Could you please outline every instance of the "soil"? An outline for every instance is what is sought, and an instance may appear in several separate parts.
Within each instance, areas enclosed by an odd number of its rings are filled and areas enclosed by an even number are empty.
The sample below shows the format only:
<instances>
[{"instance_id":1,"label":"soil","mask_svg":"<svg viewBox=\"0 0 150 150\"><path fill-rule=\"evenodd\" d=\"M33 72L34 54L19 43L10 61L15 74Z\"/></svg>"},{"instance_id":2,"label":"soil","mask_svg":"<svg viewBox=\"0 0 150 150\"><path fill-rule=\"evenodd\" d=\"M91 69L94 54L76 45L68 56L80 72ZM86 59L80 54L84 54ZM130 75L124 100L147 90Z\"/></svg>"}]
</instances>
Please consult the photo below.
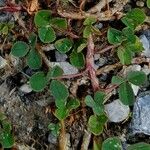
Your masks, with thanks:
<instances>
[{"instance_id":1,"label":"soil","mask_svg":"<svg viewBox=\"0 0 150 150\"><path fill-rule=\"evenodd\" d=\"M32 1L28 0L28 3L20 0L4 1L0 0L0 8L5 6L10 8L8 9L0 9L0 22L10 22L14 23L14 28L10 30L7 36L0 36L0 56L7 59L8 65L4 68L0 69L0 112L4 112L9 120L11 121L13 128L13 132L15 139L15 146L11 149L28 150L53 150L58 149L58 139L52 136L48 128L49 123L56 123L59 121L53 116L54 106L54 100L47 88L42 92L37 93L32 91L28 93L22 92L20 89L21 86L28 83L28 79L35 71L28 68L25 63L25 59L14 59L10 54L11 47L15 40L20 40L27 41L28 32L34 31L32 32L38 33L33 22L34 15L37 10L44 9L51 9L54 16L59 16L56 12L56 1L52 0L38 0L38 4L32 13L31 8ZM66 131L70 137L70 150L76 150L81 149L81 147L87 126L88 119L92 112L91 108L85 108L83 101L84 97L88 94L92 94L92 89L91 82L87 76L64 80L70 91L71 95L76 95L80 99L82 106L75 111L72 111L70 115L65 121ZM114 13L115 18L103 19L98 23L102 23L102 28L100 29L103 35L94 37L95 41L95 48L96 50L104 60L105 64L98 66L98 69L112 65L118 62L114 49L112 49L102 53L99 50L108 46L106 36L106 32L109 26L116 27L121 29L123 26L121 22L117 20L118 14ZM105 127L104 132L101 136L102 140L112 136L120 136L124 140L125 144L130 143L129 144L146 140L150 144L149 136L144 135L141 139L140 136L135 140L128 135L129 131L129 125L132 117L128 117L126 121L119 123L108 123ZM109 67L108 71L105 72L98 75L98 79L102 87L106 87L110 84L112 76L123 70L120 66L113 69ZM120 14L127 11L131 8L137 7L134 0L124 4L123 0L112 0L110 4L111 8L114 8L117 2L124 9L119 10ZM77 12L82 1L71 1L63 6L64 10L70 6L67 12ZM74 32L76 35L82 26L82 20L78 20L72 21ZM99 0L94 1L92 0L88 0L83 10L84 11L89 10L99 3ZM48 60L56 61L54 50L45 53ZM108 103L118 98L118 95L112 93L107 102ZM148 24L141 26L140 34L145 29L149 28ZM104 7L101 13L105 14L106 8ZM143 9L148 13L146 6L140 8ZM89 150L92 149L92 142L90 142ZM46 68L46 64L44 63L42 68ZM95 58L95 64L98 64L97 60ZM12 8L10 4L14 4ZM16 10L21 7L21 10ZM144 64L140 63L141 67ZM57 34L61 37L63 35Z\"/></svg>"}]
</instances>

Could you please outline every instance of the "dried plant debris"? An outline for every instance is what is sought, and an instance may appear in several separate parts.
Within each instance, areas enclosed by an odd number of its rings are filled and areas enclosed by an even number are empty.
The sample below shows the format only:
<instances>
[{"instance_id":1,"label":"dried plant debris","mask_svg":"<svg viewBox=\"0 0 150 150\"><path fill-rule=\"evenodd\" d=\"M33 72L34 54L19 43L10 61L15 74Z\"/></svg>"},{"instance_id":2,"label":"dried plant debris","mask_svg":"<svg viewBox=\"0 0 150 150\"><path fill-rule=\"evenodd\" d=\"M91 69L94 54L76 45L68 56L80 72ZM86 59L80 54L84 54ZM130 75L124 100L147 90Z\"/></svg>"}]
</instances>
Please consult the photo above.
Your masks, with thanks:
<instances>
[{"instance_id":1,"label":"dried plant debris","mask_svg":"<svg viewBox=\"0 0 150 150\"><path fill-rule=\"evenodd\" d=\"M141 149L146 150L150 149L150 140L146 137L150 135L148 127L149 123L148 118L148 105L150 80L150 38L149 22L150 2L141 0L136 1L120 0L59 0L28 0L24 1L20 0L1 0L0 3L0 149L7 148L21 150L45 150L54 149L67 150L71 149L76 150L88 150L92 149L97 150L136 150ZM140 137L143 133L143 138Z\"/></svg>"}]
</instances>

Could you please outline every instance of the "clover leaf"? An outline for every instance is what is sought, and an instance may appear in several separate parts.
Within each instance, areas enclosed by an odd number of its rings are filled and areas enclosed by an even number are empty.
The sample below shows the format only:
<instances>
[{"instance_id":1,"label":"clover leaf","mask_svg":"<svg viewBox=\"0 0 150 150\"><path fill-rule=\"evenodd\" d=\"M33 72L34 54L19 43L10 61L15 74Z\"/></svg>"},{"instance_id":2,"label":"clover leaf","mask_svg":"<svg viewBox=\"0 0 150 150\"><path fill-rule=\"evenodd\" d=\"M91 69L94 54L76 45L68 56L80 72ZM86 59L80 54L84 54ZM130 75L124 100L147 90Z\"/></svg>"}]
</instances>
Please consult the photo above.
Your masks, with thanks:
<instances>
[{"instance_id":1,"label":"clover leaf","mask_svg":"<svg viewBox=\"0 0 150 150\"><path fill-rule=\"evenodd\" d=\"M17 57L23 57L28 53L29 49L29 48L28 44L22 41L18 41L12 46L11 50L11 54Z\"/></svg>"},{"instance_id":2,"label":"clover leaf","mask_svg":"<svg viewBox=\"0 0 150 150\"><path fill-rule=\"evenodd\" d=\"M71 47L72 49L73 44L72 40L67 38L62 38L64 39L57 40L55 43L55 48L61 53L65 53L69 51L70 51Z\"/></svg>"},{"instance_id":3,"label":"clover leaf","mask_svg":"<svg viewBox=\"0 0 150 150\"><path fill-rule=\"evenodd\" d=\"M107 139L103 142L102 146L102 150L122 150L123 148L122 147L121 140L117 137L112 137Z\"/></svg>"},{"instance_id":4,"label":"clover leaf","mask_svg":"<svg viewBox=\"0 0 150 150\"><path fill-rule=\"evenodd\" d=\"M54 97L55 99L59 100L63 99L64 100L68 98L69 94L69 92L66 86L61 82L57 80L52 80L50 85L50 89L51 93Z\"/></svg>"},{"instance_id":5,"label":"clover leaf","mask_svg":"<svg viewBox=\"0 0 150 150\"><path fill-rule=\"evenodd\" d=\"M88 127L89 131L93 133L95 135L100 135L103 131L104 126L107 121L107 119L106 114L105 116L104 114L99 116L95 115L90 116L89 120L88 121Z\"/></svg>"},{"instance_id":6,"label":"clover leaf","mask_svg":"<svg viewBox=\"0 0 150 150\"><path fill-rule=\"evenodd\" d=\"M31 76L29 80L31 88L35 91L38 92L42 91L46 86L47 82L46 76L45 76L44 72L40 71L41 72L38 72Z\"/></svg>"}]
</instances>

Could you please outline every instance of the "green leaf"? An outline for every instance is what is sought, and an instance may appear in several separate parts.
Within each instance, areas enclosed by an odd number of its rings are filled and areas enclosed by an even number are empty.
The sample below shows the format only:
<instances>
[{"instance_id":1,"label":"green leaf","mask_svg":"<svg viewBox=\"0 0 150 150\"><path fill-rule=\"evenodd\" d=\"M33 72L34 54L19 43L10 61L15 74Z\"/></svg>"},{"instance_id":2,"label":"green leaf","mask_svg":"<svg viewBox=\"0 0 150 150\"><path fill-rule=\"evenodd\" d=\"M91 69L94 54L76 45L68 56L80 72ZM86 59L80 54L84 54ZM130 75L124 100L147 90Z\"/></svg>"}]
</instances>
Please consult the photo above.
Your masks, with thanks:
<instances>
[{"instance_id":1,"label":"green leaf","mask_svg":"<svg viewBox=\"0 0 150 150\"><path fill-rule=\"evenodd\" d=\"M134 34L134 30L130 29L132 28L127 27L123 29L122 32L126 37L128 42L133 43L137 42L136 41L136 36Z\"/></svg>"},{"instance_id":2,"label":"green leaf","mask_svg":"<svg viewBox=\"0 0 150 150\"><path fill-rule=\"evenodd\" d=\"M97 116L104 114L104 105L98 105L96 102L95 105L93 108L93 110L94 114L99 115Z\"/></svg>"},{"instance_id":3,"label":"green leaf","mask_svg":"<svg viewBox=\"0 0 150 150\"><path fill-rule=\"evenodd\" d=\"M48 25L49 25L51 17L51 11L47 10L42 10L38 11L35 15L34 20L35 25L38 27L44 27Z\"/></svg>"},{"instance_id":4,"label":"green leaf","mask_svg":"<svg viewBox=\"0 0 150 150\"><path fill-rule=\"evenodd\" d=\"M52 27L48 26L50 27L42 27L38 29L38 33L40 40L44 43L49 43L53 42L56 38L56 36L55 32Z\"/></svg>"},{"instance_id":5,"label":"green leaf","mask_svg":"<svg viewBox=\"0 0 150 150\"><path fill-rule=\"evenodd\" d=\"M63 18L60 18L56 17L58 18L54 18L51 20L51 24L54 28L61 29L59 28L63 29L67 29L67 20Z\"/></svg>"},{"instance_id":6,"label":"green leaf","mask_svg":"<svg viewBox=\"0 0 150 150\"><path fill-rule=\"evenodd\" d=\"M124 24L128 27L132 29L134 29L139 25L143 23L145 21L146 17L145 13L139 8L134 8L136 9L133 9L129 12L126 14L126 16L121 19Z\"/></svg>"},{"instance_id":7,"label":"green leaf","mask_svg":"<svg viewBox=\"0 0 150 150\"><path fill-rule=\"evenodd\" d=\"M80 101L77 99L72 99L74 98L70 99L68 100L70 101L68 101L66 106L69 111L72 111L70 110L75 109L79 107L80 105Z\"/></svg>"},{"instance_id":8,"label":"green leaf","mask_svg":"<svg viewBox=\"0 0 150 150\"><path fill-rule=\"evenodd\" d=\"M86 43L82 43L82 45L81 43L77 49L77 53L78 53L82 52L85 47L86 49L87 44Z\"/></svg>"},{"instance_id":9,"label":"green leaf","mask_svg":"<svg viewBox=\"0 0 150 150\"><path fill-rule=\"evenodd\" d=\"M56 66L53 67L47 74L47 79L49 80L54 77L58 77L63 75L64 71L63 73L62 67L61 69L60 67L56 65Z\"/></svg>"},{"instance_id":10,"label":"green leaf","mask_svg":"<svg viewBox=\"0 0 150 150\"><path fill-rule=\"evenodd\" d=\"M48 126L48 129L52 131L50 132L56 137L59 135L60 131L61 128L59 123L55 124L54 123L50 123Z\"/></svg>"},{"instance_id":11,"label":"green leaf","mask_svg":"<svg viewBox=\"0 0 150 150\"><path fill-rule=\"evenodd\" d=\"M32 89L37 92L39 92L43 90L46 86L47 82L44 72L38 72L36 73L30 77L29 81Z\"/></svg>"},{"instance_id":12,"label":"green leaf","mask_svg":"<svg viewBox=\"0 0 150 150\"><path fill-rule=\"evenodd\" d=\"M150 8L150 0L147 0L147 7Z\"/></svg>"},{"instance_id":13,"label":"green leaf","mask_svg":"<svg viewBox=\"0 0 150 150\"><path fill-rule=\"evenodd\" d=\"M144 84L146 82L147 78L146 74L144 72L140 71L132 71L128 73L127 77L128 81L135 85L139 86L140 85Z\"/></svg>"},{"instance_id":14,"label":"green leaf","mask_svg":"<svg viewBox=\"0 0 150 150\"><path fill-rule=\"evenodd\" d=\"M128 82L126 82L122 83L119 87L119 98L122 102L124 105L133 105L135 100L134 94L133 90L131 86Z\"/></svg>"},{"instance_id":15,"label":"green leaf","mask_svg":"<svg viewBox=\"0 0 150 150\"><path fill-rule=\"evenodd\" d=\"M2 29L2 31L1 29L2 34L7 35L9 30L8 25L5 25Z\"/></svg>"},{"instance_id":16,"label":"green leaf","mask_svg":"<svg viewBox=\"0 0 150 150\"><path fill-rule=\"evenodd\" d=\"M95 135L99 135L103 132L103 128L106 122L107 122L107 118L106 115L101 115L99 116L94 115L90 116L88 123L88 127L89 131L93 133Z\"/></svg>"},{"instance_id":17,"label":"green leaf","mask_svg":"<svg viewBox=\"0 0 150 150\"><path fill-rule=\"evenodd\" d=\"M118 45L116 44L121 44L125 39L125 37L122 32L118 30L113 28L109 28L107 34L108 42L111 44Z\"/></svg>"},{"instance_id":18,"label":"green leaf","mask_svg":"<svg viewBox=\"0 0 150 150\"><path fill-rule=\"evenodd\" d=\"M117 54L121 63L124 65L128 65L131 64L132 58L132 54L133 56L132 52L127 49L126 49L123 47L118 47Z\"/></svg>"},{"instance_id":19,"label":"green leaf","mask_svg":"<svg viewBox=\"0 0 150 150\"><path fill-rule=\"evenodd\" d=\"M117 76L113 76L111 82L113 84L119 85L123 83L124 82L126 82L124 81L126 80L121 77Z\"/></svg>"},{"instance_id":20,"label":"green leaf","mask_svg":"<svg viewBox=\"0 0 150 150\"><path fill-rule=\"evenodd\" d=\"M31 33L29 37L29 42L32 48L35 48L37 41L37 35L35 33Z\"/></svg>"},{"instance_id":21,"label":"green leaf","mask_svg":"<svg viewBox=\"0 0 150 150\"><path fill-rule=\"evenodd\" d=\"M74 51L73 51L70 56L70 61L72 65L78 68L83 68L85 64L85 59L83 53L78 53Z\"/></svg>"},{"instance_id":22,"label":"green leaf","mask_svg":"<svg viewBox=\"0 0 150 150\"><path fill-rule=\"evenodd\" d=\"M83 23L83 25L84 25L88 26L93 24L97 21L96 18L90 17L88 17L88 19L87 17Z\"/></svg>"},{"instance_id":23,"label":"green leaf","mask_svg":"<svg viewBox=\"0 0 150 150\"><path fill-rule=\"evenodd\" d=\"M28 55L27 56L27 64L30 68L35 69L39 69L42 65L42 59L40 55L35 49L31 49Z\"/></svg>"},{"instance_id":24,"label":"green leaf","mask_svg":"<svg viewBox=\"0 0 150 150\"><path fill-rule=\"evenodd\" d=\"M94 101L95 101L97 105L102 105L104 101L105 96L106 96L104 92L101 91L97 91L94 95Z\"/></svg>"},{"instance_id":25,"label":"green leaf","mask_svg":"<svg viewBox=\"0 0 150 150\"><path fill-rule=\"evenodd\" d=\"M126 49L128 49L128 51L133 51L131 52L137 53L142 52L144 48L143 49L143 44L142 43L138 37L136 37L136 39L135 43L127 42L124 43L125 50Z\"/></svg>"},{"instance_id":26,"label":"green leaf","mask_svg":"<svg viewBox=\"0 0 150 150\"><path fill-rule=\"evenodd\" d=\"M123 148L122 147L121 140L117 137L112 137L107 139L103 142L102 146L102 150L122 150Z\"/></svg>"},{"instance_id":27,"label":"green leaf","mask_svg":"<svg viewBox=\"0 0 150 150\"><path fill-rule=\"evenodd\" d=\"M142 142L138 143L131 145L127 147L127 150L149 150L150 148L150 144L144 143L145 142Z\"/></svg>"},{"instance_id":28,"label":"green leaf","mask_svg":"<svg viewBox=\"0 0 150 150\"><path fill-rule=\"evenodd\" d=\"M55 99L55 104L57 108L67 107L66 106L66 102L67 103L66 99ZM67 109L68 108L66 108L66 109Z\"/></svg>"},{"instance_id":29,"label":"green leaf","mask_svg":"<svg viewBox=\"0 0 150 150\"><path fill-rule=\"evenodd\" d=\"M54 98L59 100L64 99L64 100L68 98L69 94L67 87L61 82L56 80L52 80L51 84L50 85L50 89L51 93L54 97Z\"/></svg>"},{"instance_id":30,"label":"green leaf","mask_svg":"<svg viewBox=\"0 0 150 150\"><path fill-rule=\"evenodd\" d=\"M12 134L11 133L3 132L1 133L0 134L0 143L1 143L3 148L11 148L14 144L14 138Z\"/></svg>"},{"instance_id":31,"label":"green leaf","mask_svg":"<svg viewBox=\"0 0 150 150\"><path fill-rule=\"evenodd\" d=\"M85 98L85 104L90 107L93 108L95 106L95 102L92 97L93 96L87 95Z\"/></svg>"},{"instance_id":32,"label":"green leaf","mask_svg":"<svg viewBox=\"0 0 150 150\"><path fill-rule=\"evenodd\" d=\"M83 36L84 38L88 38L92 32L92 27L90 26L86 26L83 31Z\"/></svg>"},{"instance_id":33,"label":"green leaf","mask_svg":"<svg viewBox=\"0 0 150 150\"><path fill-rule=\"evenodd\" d=\"M11 50L11 54L17 57L23 57L28 53L29 49L29 47L25 42L21 41L17 41L12 47Z\"/></svg>"},{"instance_id":34,"label":"green leaf","mask_svg":"<svg viewBox=\"0 0 150 150\"><path fill-rule=\"evenodd\" d=\"M65 53L69 51L70 51L71 47L72 49L73 44L72 40L71 40L67 38L62 38L64 39L57 40L55 43L55 48L61 53Z\"/></svg>"},{"instance_id":35,"label":"green leaf","mask_svg":"<svg viewBox=\"0 0 150 150\"><path fill-rule=\"evenodd\" d=\"M63 120L69 116L69 112L67 108L66 107L62 107L57 109L56 108L55 115L59 120Z\"/></svg>"}]
</instances>

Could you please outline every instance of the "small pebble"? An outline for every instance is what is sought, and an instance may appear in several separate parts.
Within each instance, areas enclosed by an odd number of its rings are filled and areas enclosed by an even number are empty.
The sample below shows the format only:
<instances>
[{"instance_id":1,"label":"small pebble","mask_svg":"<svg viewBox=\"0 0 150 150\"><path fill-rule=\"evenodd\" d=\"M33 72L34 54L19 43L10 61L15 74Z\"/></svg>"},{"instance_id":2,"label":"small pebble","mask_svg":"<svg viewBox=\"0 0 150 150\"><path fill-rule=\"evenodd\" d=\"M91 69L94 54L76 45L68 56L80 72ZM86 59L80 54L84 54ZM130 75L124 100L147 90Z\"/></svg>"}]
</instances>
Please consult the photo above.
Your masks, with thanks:
<instances>
[{"instance_id":1,"label":"small pebble","mask_svg":"<svg viewBox=\"0 0 150 150\"><path fill-rule=\"evenodd\" d=\"M129 106L125 105L118 99L110 103L105 105L105 110L107 114L108 118L110 122L120 122L126 119L127 118L128 118L130 111Z\"/></svg>"},{"instance_id":2,"label":"small pebble","mask_svg":"<svg viewBox=\"0 0 150 150\"><path fill-rule=\"evenodd\" d=\"M138 7L144 7L144 2L142 1L137 1L136 4Z\"/></svg>"},{"instance_id":3,"label":"small pebble","mask_svg":"<svg viewBox=\"0 0 150 150\"><path fill-rule=\"evenodd\" d=\"M7 61L3 58L0 56L0 69L4 68L7 64Z\"/></svg>"}]
</instances>

